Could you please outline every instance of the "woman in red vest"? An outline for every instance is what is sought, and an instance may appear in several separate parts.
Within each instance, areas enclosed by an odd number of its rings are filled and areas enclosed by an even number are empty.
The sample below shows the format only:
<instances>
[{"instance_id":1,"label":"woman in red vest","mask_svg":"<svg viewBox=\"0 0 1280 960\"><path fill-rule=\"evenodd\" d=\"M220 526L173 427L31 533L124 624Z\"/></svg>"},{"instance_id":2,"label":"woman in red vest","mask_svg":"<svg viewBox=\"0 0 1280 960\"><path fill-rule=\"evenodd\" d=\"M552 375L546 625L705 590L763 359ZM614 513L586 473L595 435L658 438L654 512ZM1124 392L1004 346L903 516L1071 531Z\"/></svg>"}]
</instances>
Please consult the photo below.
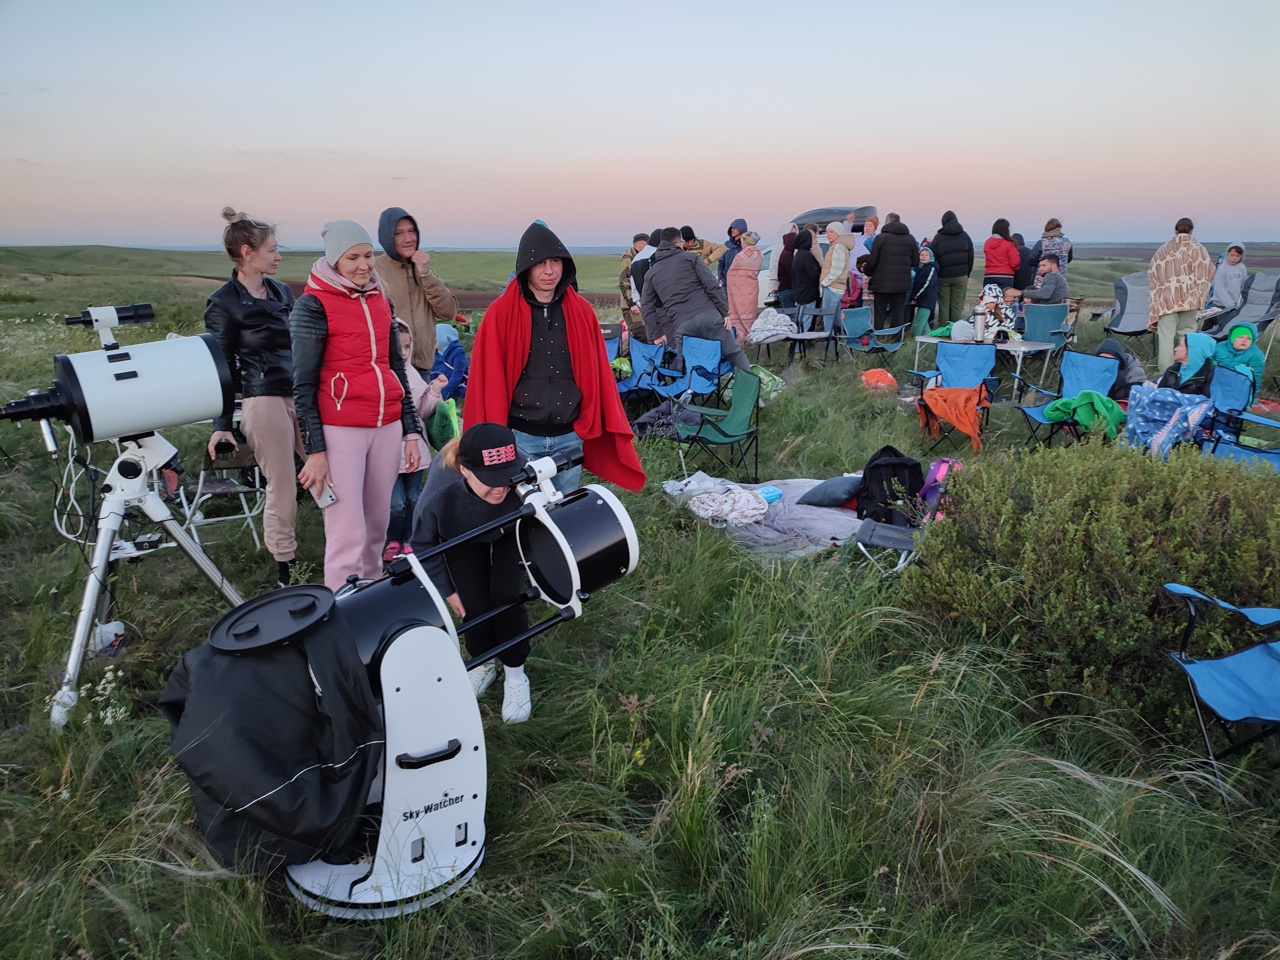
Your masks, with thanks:
<instances>
[{"instance_id":1,"label":"woman in red vest","mask_svg":"<svg viewBox=\"0 0 1280 960\"><path fill-rule=\"evenodd\" d=\"M403 462L410 471L418 469L421 428L410 396L399 339L393 331L392 309L375 272L372 240L364 229L352 221L329 222L324 229L325 256L317 260L289 318L293 361L293 392L306 458L298 478L324 508L325 545L324 580L334 591L351 576L370 580L381 575L383 538L388 522L392 489Z\"/></svg>"}]
</instances>

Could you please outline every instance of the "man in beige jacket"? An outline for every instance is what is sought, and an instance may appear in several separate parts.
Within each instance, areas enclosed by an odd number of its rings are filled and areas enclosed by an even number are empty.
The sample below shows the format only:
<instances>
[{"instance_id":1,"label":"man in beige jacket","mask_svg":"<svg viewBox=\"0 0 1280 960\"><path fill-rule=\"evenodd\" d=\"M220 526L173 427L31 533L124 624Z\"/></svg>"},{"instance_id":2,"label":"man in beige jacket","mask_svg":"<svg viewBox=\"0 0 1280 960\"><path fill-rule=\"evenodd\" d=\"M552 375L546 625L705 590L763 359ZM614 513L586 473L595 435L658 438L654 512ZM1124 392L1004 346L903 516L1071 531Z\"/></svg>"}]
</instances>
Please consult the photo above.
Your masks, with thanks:
<instances>
[{"instance_id":1,"label":"man in beige jacket","mask_svg":"<svg viewBox=\"0 0 1280 960\"><path fill-rule=\"evenodd\" d=\"M379 222L379 242L385 252L375 257L375 268L384 291L390 300L396 315L410 324L414 347L411 363L429 383L436 342L435 325L437 321L452 322L458 311L457 300L446 285L430 268L430 254L419 249L420 236L417 221L402 208L393 207L382 211Z\"/></svg>"}]
</instances>

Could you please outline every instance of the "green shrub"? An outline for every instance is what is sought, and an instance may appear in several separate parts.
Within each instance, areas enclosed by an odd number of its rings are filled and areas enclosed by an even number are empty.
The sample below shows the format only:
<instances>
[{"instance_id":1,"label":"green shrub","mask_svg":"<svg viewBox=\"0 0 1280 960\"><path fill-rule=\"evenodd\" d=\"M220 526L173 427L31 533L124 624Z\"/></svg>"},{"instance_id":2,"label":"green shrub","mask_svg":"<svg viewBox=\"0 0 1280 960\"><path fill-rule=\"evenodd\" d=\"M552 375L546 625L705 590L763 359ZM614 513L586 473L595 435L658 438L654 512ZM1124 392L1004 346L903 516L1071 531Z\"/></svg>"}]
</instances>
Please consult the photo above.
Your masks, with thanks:
<instances>
[{"instance_id":1,"label":"green shrub","mask_svg":"<svg viewBox=\"0 0 1280 960\"><path fill-rule=\"evenodd\" d=\"M1181 605L1158 588L1165 582L1179 581L1240 604L1274 604L1280 582L1275 560L1280 513L1274 472L1251 472L1234 463L1202 456L1193 449L1175 451L1167 463L1123 447L1084 442L1070 447L974 460L956 475L945 519L932 527L921 564L903 577L905 606L1028 655L1033 689L1043 706L1055 712L1095 712L1098 705L1134 712L1161 730L1191 708L1185 684L1163 655L1177 643ZM1193 653L1221 652L1254 638L1240 635L1237 623L1219 616L1198 632Z\"/></svg>"}]
</instances>

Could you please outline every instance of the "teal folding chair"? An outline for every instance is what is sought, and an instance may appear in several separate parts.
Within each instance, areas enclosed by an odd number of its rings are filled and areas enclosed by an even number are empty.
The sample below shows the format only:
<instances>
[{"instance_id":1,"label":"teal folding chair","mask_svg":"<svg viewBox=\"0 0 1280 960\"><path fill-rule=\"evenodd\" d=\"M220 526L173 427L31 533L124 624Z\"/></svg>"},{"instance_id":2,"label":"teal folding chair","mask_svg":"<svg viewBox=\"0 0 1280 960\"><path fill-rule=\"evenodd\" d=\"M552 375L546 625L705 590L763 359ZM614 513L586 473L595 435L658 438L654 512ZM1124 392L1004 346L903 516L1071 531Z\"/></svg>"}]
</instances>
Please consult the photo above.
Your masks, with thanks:
<instances>
[{"instance_id":1,"label":"teal folding chair","mask_svg":"<svg viewBox=\"0 0 1280 960\"><path fill-rule=\"evenodd\" d=\"M892 354L902 347L905 341L906 324L880 330L875 330L872 325L870 307L843 309L839 315L839 321L843 334L843 344L849 351L851 355L855 353L874 354Z\"/></svg>"},{"instance_id":2,"label":"teal folding chair","mask_svg":"<svg viewBox=\"0 0 1280 960\"><path fill-rule=\"evenodd\" d=\"M912 376L918 379L920 392L916 402L920 407L930 409L925 394L929 387L973 389L980 386L984 389L979 395L979 429L985 426L990 403L998 383L998 378L992 376L996 361L996 348L994 344L978 344L943 341L938 343L935 359L936 369L925 371L908 371ZM945 439L955 447L956 443L952 435L954 426L939 417L943 433L930 448L930 451Z\"/></svg>"},{"instance_id":3,"label":"teal folding chair","mask_svg":"<svg viewBox=\"0 0 1280 960\"><path fill-rule=\"evenodd\" d=\"M1119 360L1069 351L1063 354L1061 364L1062 392L1053 392L1042 386L1034 384L1015 374L1014 379L1027 389L1045 397L1037 404L1018 406L1029 431L1027 446L1040 442L1050 445L1054 436L1063 429L1076 438L1080 436L1079 423L1073 418L1050 420L1046 415L1046 407L1057 399L1074 399L1086 391L1092 391L1107 397L1119 373ZM1047 426L1047 435L1042 442L1038 433Z\"/></svg>"}]
</instances>

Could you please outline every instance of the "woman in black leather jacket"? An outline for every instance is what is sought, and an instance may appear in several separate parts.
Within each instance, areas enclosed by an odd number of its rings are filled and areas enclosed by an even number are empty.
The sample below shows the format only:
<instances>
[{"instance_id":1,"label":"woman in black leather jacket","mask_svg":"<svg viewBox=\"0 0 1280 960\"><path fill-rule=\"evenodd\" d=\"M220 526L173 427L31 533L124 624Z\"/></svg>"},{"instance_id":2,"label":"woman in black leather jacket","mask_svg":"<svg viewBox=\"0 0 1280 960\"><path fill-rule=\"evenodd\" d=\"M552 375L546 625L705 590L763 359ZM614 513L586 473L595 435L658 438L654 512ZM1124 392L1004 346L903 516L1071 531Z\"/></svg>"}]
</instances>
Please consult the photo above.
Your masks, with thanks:
<instances>
[{"instance_id":1,"label":"woman in black leather jacket","mask_svg":"<svg viewBox=\"0 0 1280 960\"><path fill-rule=\"evenodd\" d=\"M241 429L267 482L263 518L264 540L277 565L279 584L287 586L296 552L296 494L294 454L303 455L293 398L289 319L294 300L290 287L272 278L281 260L273 227L226 206L221 214L228 222L223 235L224 246L235 265L230 279L206 301L205 328L219 343L229 363L242 403ZM218 443L237 445L230 417L217 418L208 445L210 459L216 458Z\"/></svg>"}]
</instances>

